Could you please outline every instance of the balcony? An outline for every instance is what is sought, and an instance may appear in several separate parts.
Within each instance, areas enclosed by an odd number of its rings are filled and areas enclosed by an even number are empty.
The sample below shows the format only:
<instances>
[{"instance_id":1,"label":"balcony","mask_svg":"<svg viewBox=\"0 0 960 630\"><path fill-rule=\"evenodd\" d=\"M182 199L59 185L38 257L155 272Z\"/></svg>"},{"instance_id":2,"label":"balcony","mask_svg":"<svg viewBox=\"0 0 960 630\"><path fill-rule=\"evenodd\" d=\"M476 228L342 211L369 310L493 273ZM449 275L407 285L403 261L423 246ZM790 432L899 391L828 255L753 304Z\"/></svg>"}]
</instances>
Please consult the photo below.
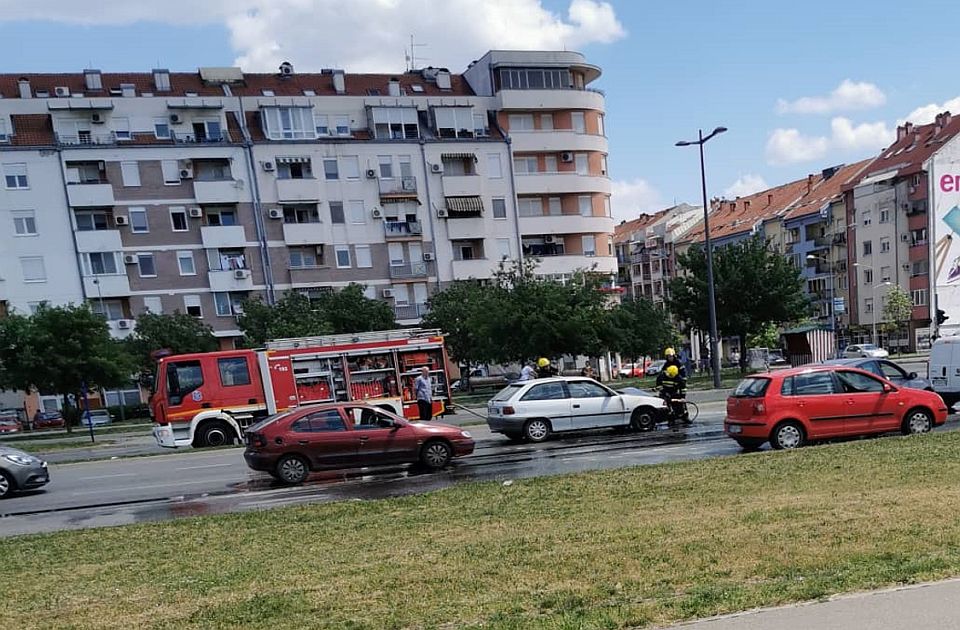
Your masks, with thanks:
<instances>
[{"instance_id":1,"label":"balcony","mask_svg":"<svg viewBox=\"0 0 960 630\"><path fill-rule=\"evenodd\" d=\"M606 153L608 149L607 137L601 135L578 133L572 130L553 130L514 131L510 133L513 143L513 151L518 152L554 152L577 151L596 151Z\"/></svg>"},{"instance_id":2,"label":"balcony","mask_svg":"<svg viewBox=\"0 0 960 630\"><path fill-rule=\"evenodd\" d=\"M540 173L518 174L516 178L516 191L518 195L529 194L596 193L610 193L611 185L608 177L596 175L580 175L574 172L560 172L556 173Z\"/></svg>"},{"instance_id":3,"label":"balcony","mask_svg":"<svg viewBox=\"0 0 960 630\"><path fill-rule=\"evenodd\" d=\"M411 304L407 305L400 305L394 306L395 317L396 321L414 320L418 321L429 312L429 310L426 304Z\"/></svg>"},{"instance_id":4,"label":"balcony","mask_svg":"<svg viewBox=\"0 0 960 630\"><path fill-rule=\"evenodd\" d=\"M115 144L117 140L114 133L110 132L96 134L88 132L82 132L78 134L56 134L57 143L63 145L104 145Z\"/></svg>"},{"instance_id":5,"label":"balcony","mask_svg":"<svg viewBox=\"0 0 960 630\"><path fill-rule=\"evenodd\" d=\"M498 268L499 261L482 258L478 259L462 260L454 260L452 264L453 268L453 280L463 280L471 278L490 278Z\"/></svg>"},{"instance_id":6,"label":"balcony","mask_svg":"<svg viewBox=\"0 0 960 630\"><path fill-rule=\"evenodd\" d=\"M284 179L276 178L277 200L281 202L292 202L315 201L319 200L320 196L320 187L317 179L313 178L293 179Z\"/></svg>"},{"instance_id":7,"label":"balcony","mask_svg":"<svg viewBox=\"0 0 960 630\"><path fill-rule=\"evenodd\" d=\"M379 194L381 201L385 203L418 200L417 181L415 176L405 176L403 177L384 179L379 179Z\"/></svg>"},{"instance_id":8,"label":"balcony","mask_svg":"<svg viewBox=\"0 0 960 630\"><path fill-rule=\"evenodd\" d=\"M571 273L577 270L592 270L602 273L612 274L616 272L616 258L612 256L557 255L553 256L536 256L540 262L535 273L544 275L551 274Z\"/></svg>"},{"instance_id":9,"label":"balcony","mask_svg":"<svg viewBox=\"0 0 960 630\"><path fill-rule=\"evenodd\" d=\"M332 235L329 228L323 223L318 222L314 223L287 223L283 224L283 229L284 241L289 245L307 245L320 244L332 241Z\"/></svg>"},{"instance_id":10,"label":"balcony","mask_svg":"<svg viewBox=\"0 0 960 630\"><path fill-rule=\"evenodd\" d=\"M226 248L236 248L246 246L247 242L243 226L235 225L233 226L201 226L201 233L202 243L204 247L209 249Z\"/></svg>"},{"instance_id":11,"label":"balcony","mask_svg":"<svg viewBox=\"0 0 960 630\"><path fill-rule=\"evenodd\" d=\"M71 207L108 207L114 205L114 197L112 184L106 183L93 183L89 184L77 183L72 183L67 186L68 199Z\"/></svg>"},{"instance_id":12,"label":"balcony","mask_svg":"<svg viewBox=\"0 0 960 630\"><path fill-rule=\"evenodd\" d=\"M520 217L519 226L521 234L567 234L590 233L613 233L615 226L614 218L609 217L570 215L548 215L546 216Z\"/></svg>"},{"instance_id":13,"label":"balcony","mask_svg":"<svg viewBox=\"0 0 960 630\"><path fill-rule=\"evenodd\" d=\"M401 265L391 265L389 268L390 278L396 280L413 279L426 278L429 274L429 263L425 261L413 261L415 262L405 263Z\"/></svg>"},{"instance_id":14,"label":"balcony","mask_svg":"<svg viewBox=\"0 0 960 630\"><path fill-rule=\"evenodd\" d=\"M254 288L254 284L251 270L247 269L235 269L237 270L215 271L208 271L208 278L210 289L215 292L249 291Z\"/></svg>"},{"instance_id":15,"label":"balcony","mask_svg":"<svg viewBox=\"0 0 960 630\"><path fill-rule=\"evenodd\" d=\"M447 219L445 223L447 231L448 238L454 240L458 240L462 239L467 240L482 237L487 230L483 217L454 218L452 217Z\"/></svg>"},{"instance_id":16,"label":"balcony","mask_svg":"<svg viewBox=\"0 0 960 630\"><path fill-rule=\"evenodd\" d=\"M443 195L447 197L474 196L479 196L481 193L482 178L477 175L442 175L442 183Z\"/></svg>"},{"instance_id":17,"label":"balcony","mask_svg":"<svg viewBox=\"0 0 960 630\"><path fill-rule=\"evenodd\" d=\"M198 203L205 204L222 203L233 204L244 200L241 194L243 188L243 184L233 179L227 180L194 180L194 194Z\"/></svg>"},{"instance_id":18,"label":"balcony","mask_svg":"<svg viewBox=\"0 0 960 630\"><path fill-rule=\"evenodd\" d=\"M126 273L118 273L120 274L89 276L83 277L83 282L85 294L89 299L129 296L131 292L129 282Z\"/></svg>"},{"instance_id":19,"label":"balcony","mask_svg":"<svg viewBox=\"0 0 960 630\"><path fill-rule=\"evenodd\" d=\"M571 89L549 90L544 89L522 90L502 89L498 92L502 109L528 110L551 109L587 109L603 111L605 107L603 95L596 91Z\"/></svg>"},{"instance_id":20,"label":"balcony","mask_svg":"<svg viewBox=\"0 0 960 630\"><path fill-rule=\"evenodd\" d=\"M384 226L385 238L388 240L421 240L423 231L420 221L384 221Z\"/></svg>"},{"instance_id":21,"label":"balcony","mask_svg":"<svg viewBox=\"0 0 960 630\"><path fill-rule=\"evenodd\" d=\"M76 238L77 249L79 253L102 252L121 251L122 245L120 231L115 229L110 229L106 230L93 230L79 231L75 232Z\"/></svg>"}]
</instances>

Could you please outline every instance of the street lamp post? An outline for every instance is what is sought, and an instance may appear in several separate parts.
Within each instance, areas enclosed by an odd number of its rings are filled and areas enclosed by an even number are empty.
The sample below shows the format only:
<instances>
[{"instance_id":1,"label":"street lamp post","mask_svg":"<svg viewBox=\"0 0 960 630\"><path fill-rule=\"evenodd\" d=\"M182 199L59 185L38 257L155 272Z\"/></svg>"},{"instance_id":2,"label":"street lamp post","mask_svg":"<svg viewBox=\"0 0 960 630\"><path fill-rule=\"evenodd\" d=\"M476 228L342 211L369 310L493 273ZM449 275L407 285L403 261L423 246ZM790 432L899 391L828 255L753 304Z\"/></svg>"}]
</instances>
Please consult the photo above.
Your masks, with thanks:
<instances>
[{"instance_id":1,"label":"street lamp post","mask_svg":"<svg viewBox=\"0 0 960 630\"><path fill-rule=\"evenodd\" d=\"M713 376L713 383L715 388L721 388L720 367L719 344L715 298L715 290L713 272L713 261L709 227L709 210L705 177L704 144L712 138L727 131L726 127L718 126L708 135L704 137L702 129L698 130L698 141L678 141L675 146L688 146L695 145L699 147L704 223L704 235L706 259L710 340L711 365Z\"/></svg>"}]
</instances>

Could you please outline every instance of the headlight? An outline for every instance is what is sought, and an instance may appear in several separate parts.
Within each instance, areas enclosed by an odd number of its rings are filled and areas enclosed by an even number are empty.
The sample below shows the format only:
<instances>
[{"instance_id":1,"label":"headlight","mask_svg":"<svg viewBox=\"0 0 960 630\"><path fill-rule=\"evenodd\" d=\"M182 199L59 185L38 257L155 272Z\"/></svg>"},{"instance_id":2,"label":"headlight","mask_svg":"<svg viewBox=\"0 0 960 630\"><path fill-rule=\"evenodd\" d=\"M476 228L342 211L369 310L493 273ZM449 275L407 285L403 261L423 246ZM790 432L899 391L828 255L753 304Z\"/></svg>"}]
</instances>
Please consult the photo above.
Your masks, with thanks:
<instances>
[{"instance_id":1,"label":"headlight","mask_svg":"<svg viewBox=\"0 0 960 630\"><path fill-rule=\"evenodd\" d=\"M472 438L472 436L470 432L468 431L461 431L461 436L465 438Z\"/></svg>"},{"instance_id":2,"label":"headlight","mask_svg":"<svg viewBox=\"0 0 960 630\"><path fill-rule=\"evenodd\" d=\"M15 464L25 466L34 465L42 462L39 459L28 455L8 455L10 454L1 456L6 460Z\"/></svg>"}]
</instances>

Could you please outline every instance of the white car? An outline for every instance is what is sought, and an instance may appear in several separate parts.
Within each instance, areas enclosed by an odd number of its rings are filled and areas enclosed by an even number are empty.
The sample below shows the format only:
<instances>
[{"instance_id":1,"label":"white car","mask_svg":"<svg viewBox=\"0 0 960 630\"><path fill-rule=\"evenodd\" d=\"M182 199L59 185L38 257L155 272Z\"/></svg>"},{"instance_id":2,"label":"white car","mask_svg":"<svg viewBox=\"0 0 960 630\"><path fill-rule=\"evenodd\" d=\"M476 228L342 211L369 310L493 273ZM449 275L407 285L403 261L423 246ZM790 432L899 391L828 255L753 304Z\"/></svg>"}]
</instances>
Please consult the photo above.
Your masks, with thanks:
<instances>
[{"instance_id":1,"label":"white car","mask_svg":"<svg viewBox=\"0 0 960 630\"><path fill-rule=\"evenodd\" d=\"M88 427L92 424L95 427L100 426L111 425L113 417L106 409L95 409L89 411L89 421L86 413L81 416L81 422L83 426Z\"/></svg>"},{"instance_id":2,"label":"white car","mask_svg":"<svg viewBox=\"0 0 960 630\"><path fill-rule=\"evenodd\" d=\"M554 377L514 383L504 388L488 403L487 423L492 432L502 434L512 439L525 439L532 442L541 442L554 433L599 428L632 428L636 430L650 430L666 417L667 410L664 400L655 396L631 394L617 392L589 378Z\"/></svg>"},{"instance_id":3,"label":"white car","mask_svg":"<svg viewBox=\"0 0 960 630\"><path fill-rule=\"evenodd\" d=\"M864 344L856 344L847 346L844 352L844 358L887 358L889 355L888 351L870 343Z\"/></svg>"}]
</instances>

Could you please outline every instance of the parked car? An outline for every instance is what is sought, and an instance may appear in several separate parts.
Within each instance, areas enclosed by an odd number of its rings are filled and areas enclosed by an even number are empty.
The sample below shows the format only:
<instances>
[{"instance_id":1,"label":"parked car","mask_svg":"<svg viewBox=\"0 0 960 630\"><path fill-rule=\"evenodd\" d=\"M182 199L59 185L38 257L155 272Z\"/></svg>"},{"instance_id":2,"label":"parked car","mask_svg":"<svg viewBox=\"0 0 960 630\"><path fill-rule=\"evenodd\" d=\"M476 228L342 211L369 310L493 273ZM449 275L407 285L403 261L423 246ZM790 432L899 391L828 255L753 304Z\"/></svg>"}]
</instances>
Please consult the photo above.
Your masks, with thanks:
<instances>
[{"instance_id":1,"label":"parked car","mask_svg":"<svg viewBox=\"0 0 960 630\"><path fill-rule=\"evenodd\" d=\"M427 423L411 422L384 409L364 403L349 403L343 402L304 407L270 416L247 429L245 433L246 449L244 455L247 465L254 470L265 471L283 482L293 484L302 483L312 471L419 462L431 470L438 470L446 466L452 458L472 454L475 444L470 433L457 427L433 422Z\"/></svg>"},{"instance_id":2,"label":"parked car","mask_svg":"<svg viewBox=\"0 0 960 630\"><path fill-rule=\"evenodd\" d=\"M41 459L20 450L0 445L0 499L7 498L14 492L35 489L47 484L50 478L46 462Z\"/></svg>"},{"instance_id":3,"label":"parked car","mask_svg":"<svg viewBox=\"0 0 960 630\"><path fill-rule=\"evenodd\" d=\"M960 399L960 336L952 336L939 338L932 345L929 362L929 376L933 388L944 400L948 406L954 406Z\"/></svg>"},{"instance_id":4,"label":"parked car","mask_svg":"<svg viewBox=\"0 0 960 630\"><path fill-rule=\"evenodd\" d=\"M646 376L654 376L659 374L662 370L666 362L665 360L658 360L652 362L646 369Z\"/></svg>"},{"instance_id":5,"label":"parked car","mask_svg":"<svg viewBox=\"0 0 960 630\"><path fill-rule=\"evenodd\" d=\"M889 355L888 351L871 343L864 344L853 344L848 346L844 351L844 358L887 358Z\"/></svg>"},{"instance_id":6,"label":"parked car","mask_svg":"<svg viewBox=\"0 0 960 630\"><path fill-rule=\"evenodd\" d=\"M112 423L113 417L106 409L95 409L89 411L89 420L86 413L81 416L81 424L88 428L91 424L95 427L109 425Z\"/></svg>"},{"instance_id":7,"label":"parked car","mask_svg":"<svg viewBox=\"0 0 960 630\"><path fill-rule=\"evenodd\" d=\"M623 363L619 368L618 373L618 377L623 378L641 378L644 374L644 365L641 361L640 363Z\"/></svg>"},{"instance_id":8,"label":"parked car","mask_svg":"<svg viewBox=\"0 0 960 630\"><path fill-rule=\"evenodd\" d=\"M746 449L754 449L768 441L774 449L790 449L799 447L810 441L899 431L905 434L925 433L947 421L947 407L937 393L898 386L883 378L861 369L839 365L830 365L787 369L755 375L742 380L728 399L724 431Z\"/></svg>"},{"instance_id":9,"label":"parked car","mask_svg":"<svg viewBox=\"0 0 960 630\"><path fill-rule=\"evenodd\" d=\"M885 359L839 359L824 361L823 365L835 365L858 368L867 371L884 378L899 386L930 391L934 391L929 380L918 376L916 372L908 372L892 361Z\"/></svg>"},{"instance_id":10,"label":"parked car","mask_svg":"<svg viewBox=\"0 0 960 630\"><path fill-rule=\"evenodd\" d=\"M32 422L33 429L54 428L61 428L65 426L64 419L59 411L53 411L49 412L43 412L35 416Z\"/></svg>"},{"instance_id":11,"label":"parked car","mask_svg":"<svg viewBox=\"0 0 960 630\"><path fill-rule=\"evenodd\" d=\"M540 443L554 433L606 427L645 430L653 429L666 413L665 401L657 397L617 392L589 378L559 377L510 384L488 402L487 423L492 432L502 434L512 439L523 439Z\"/></svg>"},{"instance_id":12,"label":"parked car","mask_svg":"<svg viewBox=\"0 0 960 630\"><path fill-rule=\"evenodd\" d=\"M787 365L788 362L782 350L778 349L773 349L768 351L767 358L768 365L773 366L780 366Z\"/></svg>"},{"instance_id":13,"label":"parked car","mask_svg":"<svg viewBox=\"0 0 960 630\"><path fill-rule=\"evenodd\" d=\"M0 434L14 433L20 431L21 426L17 418L8 416L0 417Z\"/></svg>"}]
</instances>

